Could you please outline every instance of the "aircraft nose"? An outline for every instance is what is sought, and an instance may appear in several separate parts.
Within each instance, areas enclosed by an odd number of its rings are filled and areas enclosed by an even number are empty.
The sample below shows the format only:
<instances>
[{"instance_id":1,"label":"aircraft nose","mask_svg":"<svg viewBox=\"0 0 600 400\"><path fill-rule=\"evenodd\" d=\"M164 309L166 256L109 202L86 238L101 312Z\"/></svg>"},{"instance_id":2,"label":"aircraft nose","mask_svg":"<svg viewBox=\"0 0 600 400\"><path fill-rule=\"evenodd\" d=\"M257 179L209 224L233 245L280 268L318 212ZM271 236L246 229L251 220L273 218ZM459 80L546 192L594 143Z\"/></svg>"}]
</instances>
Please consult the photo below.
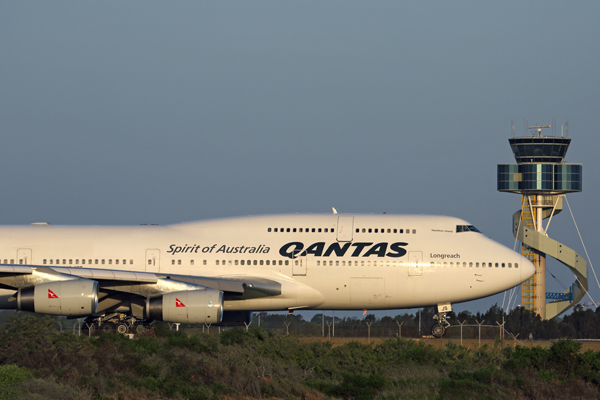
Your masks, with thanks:
<instances>
[{"instance_id":1,"label":"aircraft nose","mask_svg":"<svg viewBox=\"0 0 600 400\"><path fill-rule=\"evenodd\" d=\"M534 274L536 269L534 264L525 257L521 256L521 266L522 264L521 273L521 277L522 281L524 281L530 279Z\"/></svg>"}]
</instances>

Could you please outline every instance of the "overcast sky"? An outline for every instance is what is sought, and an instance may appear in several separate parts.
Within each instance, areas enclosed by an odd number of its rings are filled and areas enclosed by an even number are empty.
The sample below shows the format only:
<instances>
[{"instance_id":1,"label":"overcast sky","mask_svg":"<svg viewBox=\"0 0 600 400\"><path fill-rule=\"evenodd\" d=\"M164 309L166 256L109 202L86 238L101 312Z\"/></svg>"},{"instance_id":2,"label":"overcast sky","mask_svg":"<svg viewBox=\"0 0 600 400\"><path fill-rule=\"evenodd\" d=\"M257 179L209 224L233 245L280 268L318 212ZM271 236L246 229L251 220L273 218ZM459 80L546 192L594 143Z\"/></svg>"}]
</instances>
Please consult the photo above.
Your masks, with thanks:
<instances>
[{"instance_id":1,"label":"overcast sky","mask_svg":"<svg viewBox=\"0 0 600 400\"><path fill-rule=\"evenodd\" d=\"M572 142L566 161L583 163L583 191L568 198L593 263L600 255L598 235L600 96L600 2L515 1L491 2L320 2L182 2L33 2L0 0L0 224L22 224L45 220L54 224L112 224L167 223L251 214L340 212L441 214L465 218L489 236L512 248L511 214L520 208L520 196L496 191L496 165L515 162L508 143L513 120L517 136L524 135L524 124L553 123L558 136L567 119ZM548 234L586 256L568 210L554 218ZM549 262L548 291L563 291L575 278L557 262ZM503 300L500 295L456 307L477 312ZM600 292L590 269L590 289L595 301L600 301Z\"/></svg>"}]
</instances>

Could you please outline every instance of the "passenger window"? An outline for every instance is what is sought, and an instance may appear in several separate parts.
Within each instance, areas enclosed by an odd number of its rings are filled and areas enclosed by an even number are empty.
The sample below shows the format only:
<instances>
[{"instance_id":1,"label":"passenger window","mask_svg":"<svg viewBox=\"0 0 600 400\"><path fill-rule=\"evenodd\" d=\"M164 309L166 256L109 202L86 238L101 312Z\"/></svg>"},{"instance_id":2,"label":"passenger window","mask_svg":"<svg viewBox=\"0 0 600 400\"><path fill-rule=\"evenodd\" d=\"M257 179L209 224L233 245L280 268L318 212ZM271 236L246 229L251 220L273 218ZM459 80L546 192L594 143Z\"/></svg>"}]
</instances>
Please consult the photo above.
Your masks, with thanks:
<instances>
[{"instance_id":1,"label":"passenger window","mask_svg":"<svg viewBox=\"0 0 600 400\"><path fill-rule=\"evenodd\" d=\"M519 268L518 263L515 263L515 268Z\"/></svg>"},{"instance_id":2,"label":"passenger window","mask_svg":"<svg viewBox=\"0 0 600 400\"><path fill-rule=\"evenodd\" d=\"M322 229L320 228L318 228L318 232L321 233L322 231Z\"/></svg>"},{"instance_id":3,"label":"passenger window","mask_svg":"<svg viewBox=\"0 0 600 400\"><path fill-rule=\"evenodd\" d=\"M358 228L356 228L355 232L358 233L360 232L360 229Z\"/></svg>"},{"instance_id":4,"label":"passenger window","mask_svg":"<svg viewBox=\"0 0 600 400\"><path fill-rule=\"evenodd\" d=\"M172 265L175 265L175 260L173 259L174 260L170 260L172 261Z\"/></svg>"},{"instance_id":5,"label":"passenger window","mask_svg":"<svg viewBox=\"0 0 600 400\"><path fill-rule=\"evenodd\" d=\"M316 265L319 266L320 266L320 261L317 260Z\"/></svg>"},{"instance_id":6,"label":"passenger window","mask_svg":"<svg viewBox=\"0 0 600 400\"><path fill-rule=\"evenodd\" d=\"M403 234L401 233L404 233L404 231L405 230L401 229L400 228L399 233Z\"/></svg>"},{"instance_id":7,"label":"passenger window","mask_svg":"<svg viewBox=\"0 0 600 400\"><path fill-rule=\"evenodd\" d=\"M339 266L339 261L336 261L335 264L337 266Z\"/></svg>"},{"instance_id":8,"label":"passenger window","mask_svg":"<svg viewBox=\"0 0 600 400\"><path fill-rule=\"evenodd\" d=\"M473 267L473 263L471 261L469 264L469 267Z\"/></svg>"},{"instance_id":9,"label":"passenger window","mask_svg":"<svg viewBox=\"0 0 600 400\"><path fill-rule=\"evenodd\" d=\"M268 232L271 232L272 229L270 228L268 228Z\"/></svg>"},{"instance_id":10,"label":"passenger window","mask_svg":"<svg viewBox=\"0 0 600 400\"><path fill-rule=\"evenodd\" d=\"M119 264L119 260L117 258L115 261L115 264Z\"/></svg>"},{"instance_id":11,"label":"passenger window","mask_svg":"<svg viewBox=\"0 0 600 400\"><path fill-rule=\"evenodd\" d=\"M245 265L245 260L242 260L240 261L241 265Z\"/></svg>"},{"instance_id":12,"label":"passenger window","mask_svg":"<svg viewBox=\"0 0 600 400\"><path fill-rule=\"evenodd\" d=\"M178 265L181 265L181 260L180 258L177 262Z\"/></svg>"},{"instance_id":13,"label":"passenger window","mask_svg":"<svg viewBox=\"0 0 600 400\"><path fill-rule=\"evenodd\" d=\"M207 260L203 260L203 265L207 265Z\"/></svg>"},{"instance_id":14,"label":"passenger window","mask_svg":"<svg viewBox=\"0 0 600 400\"><path fill-rule=\"evenodd\" d=\"M194 261L192 258L190 261L190 265L194 265Z\"/></svg>"},{"instance_id":15,"label":"passenger window","mask_svg":"<svg viewBox=\"0 0 600 400\"><path fill-rule=\"evenodd\" d=\"M282 260L279 260L279 264L280 266L283 265ZM286 263L286 265L287 265L287 264Z\"/></svg>"},{"instance_id":16,"label":"passenger window","mask_svg":"<svg viewBox=\"0 0 600 400\"><path fill-rule=\"evenodd\" d=\"M98 264L98 259L95 259L95 264ZM151 260L149 260L149 265L151 262Z\"/></svg>"},{"instance_id":17,"label":"passenger window","mask_svg":"<svg viewBox=\"0 0 600 400\"><path fill-rule=\"evenodd\" d=\"M257 260L253 260L253 265L257 265Z\"/></svg>"},{"instance_id":18,"label":"passenger window","mask_svg":"<svg viewBox=\"0 0 600 400\"><path fill-rule=\"evenodd\" d=\"M266 265L270 265L270 260L266 260Z\"/></svg>"},{"instance_id":19,"label":"passenger window","mask_svg":"<svg viewBox=\"0 0 600 400\"><path fill-rule=\"evenodd\" d=\"M416 229L413 229L412 232L414 234L416 234Z\"/></svg>"},{"instance_id":20,"label":"passenger window","mask_svg":"<svg viewBox=\"0 0 600 400\"><path fill-rule=\"evenodd\" d=\"M395 229L394 228L393 233L397 233L397 229Z\"/></svg>"},{"instance_id":21,"label":"passenger window","mask_svg":"<svg viewBox=\"0 0 600 400\"><path fill-rule=\"evenodd\" d=\"M479 267L479 263L478 262L474 265L478 268Z\"/></svg>"},{"instance_id":22,"label":"passenger window","mask_svg":"<svg viewBox=\"0 0 600 400\"><path fill-rule=\"evenodd\" d=\"M312 233L316 232L315 231L315 228L312 228Z\"/></svg>"},{"instance_id":23,"label":"passenger window","mask_svg":"<svg viewBox=\"0 0 600 400\"><path fill-rule=\"evenodd\" d=\"M105 264L105 260L103 258L101 261L101 264ZM64 261L64 260L63 259L63 261Z\"/></svg>"},{"instance_id":24,"label":"passenger window","mask_svg":"<svg viewBox=\"0 0 600 400\"><path fill-rule=\"evenodd\" d=\"M238 265L238 260L235 260L234 263L234 265Z\"/></svg>"},{"instance_id":25,"label":"passenger window","mask_svg":"<svg viewBox=\"0 0 600 400\"><path fill-rule=\"evenodd\" d=\"M406 229L406 233L409 234L410 234L410 229Z\"/></svg>"},{"instance_id":26,"label":"passenger window","mask_svg":"<svg viewBox=\"0 0 600 400\"><path fill-rule=\"evenodd\" d=\"M82 264L86 264L86 260L84 259L82 259Z\"/></svg>"},{"instance_id":27,"label":"passenger window","mask_svg":"<svg viewBox=\"0 0 600 400\"><path fill-rule=\"evenodd\" d=\"M361 262L361 267L365 265L364 263L366 262L362 261Z\"/></svg>"},{"instance_id":28,"label":"passenger window","mask_svg":"<svg viewBox=\"0 0 600 400\"><path fill-rule=\"evenodd\" d=\"M365 233L366 231L366 230L364 227L362 230L362 233Z\"/></svg>"},{"instance_id":29,"label":"passenger window","mask_svg":"<svg viewBox=\"0 0 600 400\"><path fill-rule=\"evenodd\" d=\"M274 228L274 232L278 232L278 228Z\"/></svg>"},{"instance_id":30,"label":"passenger window","mask_svg":"<svg viewBox=\"0 0 600 400\"><path fill-rule=\"evenodd\" d=\"M132 266L133 262L133 259L130 259L130 263Z\"/></svg>"},{"instance_id":31,"label":"passenger window","mask_svg":"<svg viewBox=\"0 0 600 400\"><path fill-rule=\"evenodd\" d=\"M293 228L293 229L294 234L297 230L296 228Z\"/></svg>"},{"instance_id":32,"label":"passenger window","mask_svg":"<svg viewBox=\"0 0 600 400\"><path fill-rule=\"evenodd\" d=\"M510 269L512 266L512 264L510 263L508 265Z\"/></svg>"},{"instance_id":33,"label":"passenger window","mask_svg":"<svg viewBox=\"0 0 600 400\"><path fill-rule=\"evenodd\" d=\"M303 228L299 228L299 232L302 233L303 232Z\"/></svg>"},{"instance_id":34,"label":"passenger window","mask_svg":"<svg viewBox=\"0 0 600 400\"><path fill-rule=\"evenodd\" d=\"M287 232L289 233L290 232L290 228L287 228L286 231Z\"/></svg>"},{"instance_id":35,"label":"passenger window","mask_svg":"<svg viewBox=\"0 0 600 400\"><path fill-rule=\"evenodd\" d=\"M66 259L63 259L63 265L66 265ZM12 264L12 259L11 262Z\"/></svg>"},{"instance_id":36,"label":"passenger window","mask_svg":"<svg viewBox=\"0 0 600 400\"><path fill-rule=\"evenodd\" d=\"M372 233L372 229L370 227L368 230L368 233Z\"/></svg>"},{"instance_id":37,"label":"passenger window","mask_svg":"<svg viewBox=\"0 0 600 400\"><path fill-rule=\"evenodd\" d=\"M498 268L498 263L495 263L495 267Z\"/></svg>"},{"instance_id":38,"label":"passenger window","mask_svg":"<svg viewBox=\"0 0 600 400\"><path fill-rule=\"evenodd\" d=\"M374 230L374 233L378 233L378 229L376 227Z\"/></svg>"},{"instance_id":39,"label":"passenger window","mask_svg":"<svg viewBox=\"0 0 600 400\"><path fill-rule=\"evenodd\" d=\"M294 262L294 266L295 264L297 267L298 263L298 260L295 260Z\"/></svg>"},{"instance_id":40,"label":"passenger window","mask_svg":"<svg viewBox=\"0 0 600 400\"><path fill-rule=\"evenodd\" d=\"M152 264L152 260L150 259L148 259L148 265L151 265ZM96 263L97 265L97 261L96 259Z\"/></svg>"},{"instance_id":41,"label":"passenger window","mask_svg":"<svg viewBox=\"0 0 600 400\"><path fill-rule=\"evenodd\" d=\"M47 260L45 258L43 261L43 264L46 264Z\"/></svg>"},{"instance_id":42,"label":"passenger window","mask_svg":"<svg viewBox=\"0 0 600 400\"><path fill-rule=\"evenodd\" d=\"M431 267L434 267L436 265L434 264L436 263L432 262L430 263Z\"/></svg>"},{"instance_id":43,"label":"passenger window","mask_svg":"<svg viewBox=\"0 0 600 400\"><path fill-rule=\"evenodd\" d=\"M289 260L285 260L285 265L288 266L289 264Z\"/></svg>"},{"instance_id":44,"label":"passenger window","mask_svg":"<svg viewBox=\"0 0 600 400\"><path fill-rule=\"evenodd\" d=\"M443 267L447 267L447 262L444 262L443 265Z\"/></svg>"}]
</instances>

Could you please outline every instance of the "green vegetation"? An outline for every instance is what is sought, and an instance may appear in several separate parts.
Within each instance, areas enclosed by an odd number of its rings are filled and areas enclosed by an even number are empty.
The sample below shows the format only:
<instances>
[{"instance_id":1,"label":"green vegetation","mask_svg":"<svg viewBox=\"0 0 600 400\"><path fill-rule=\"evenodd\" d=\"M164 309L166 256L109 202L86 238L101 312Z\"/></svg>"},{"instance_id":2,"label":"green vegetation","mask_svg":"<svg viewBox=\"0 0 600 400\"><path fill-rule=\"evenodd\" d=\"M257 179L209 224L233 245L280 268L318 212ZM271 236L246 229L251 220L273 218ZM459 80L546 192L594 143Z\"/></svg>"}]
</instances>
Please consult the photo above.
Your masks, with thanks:
<instances>
[{"instance_id":1,"label":"green vegetation","mask_svg":"<svg viewBox=\"0 0 600 400\"><path fill-rule=\"evenodd\" d=\"M392 338L369 345L352 342L335 347L329 342L291 335L281 335L256 329L233 329L220 333L188 335L160 325L133 340L115 333L92 338L56 331L54 320L26 314L11 318L0 330L0 399L203 399L232 398L299 398L316 399L330 397L360 399L479 399L598 398L600 381L600 352L581 352L581 344L561 339L547 349L536 347L503 347L502 341L475 351L451 343L439 350L421 342Z\"/></svg>"},{"instance_id":2,"label":"green vegetation","mask_svg":"<svg viewBox=\"0 0 600 400\"><path fill-rule=\"evenodd\" d=\"M532 312L520 306L506 313L497 305L493 305L487 312L473 314L465 310L457 314L453 312L448 313L449 321L453 326L446 332L446 337L460 338L460 323L465 323L463 334L465 338L477 338L479 334L477 322L486 324L481 332L482 339L496 339L499 335L499 324L505 323L505 329L520 339L527 339L531 333L533 339L554 339L558 338L585 339L600 338L600 308L593 310L577 306L573 312L561 319L543 320ZM367 323L371 324L370 331L371 337L390 337L397 336L400 330L398 325L402 324L401 331L402 337L411 337L415 338L430 334L434 321L435 307L427 307L422 310L421 317L422 325L419 333L419 313L398 315L392 318L388 316L378 319L372 314L368 314L361 319L353 318L335 318L335 337L367 337L368 328ZM331 313L327 315L317 314L309 321L305 321L301 315L269 314L259 313L262 329L285 331L285 323L289 324L289 333L317 336L321 335L323 327L326 337L333 320ZM250 327L258 328L259 317L255 317Z\"/></svg>"}]
</instances>

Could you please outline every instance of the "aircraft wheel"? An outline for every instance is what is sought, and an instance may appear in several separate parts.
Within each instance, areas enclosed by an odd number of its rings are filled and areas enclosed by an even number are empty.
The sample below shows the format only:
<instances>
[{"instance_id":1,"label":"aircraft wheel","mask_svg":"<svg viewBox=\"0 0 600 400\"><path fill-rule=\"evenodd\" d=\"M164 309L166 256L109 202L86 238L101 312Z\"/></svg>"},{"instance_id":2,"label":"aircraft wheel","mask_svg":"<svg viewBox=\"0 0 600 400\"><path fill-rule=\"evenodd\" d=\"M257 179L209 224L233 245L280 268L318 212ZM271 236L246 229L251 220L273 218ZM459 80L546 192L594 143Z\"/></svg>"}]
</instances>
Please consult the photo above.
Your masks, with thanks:
<instances>
[{"instance_id":1,"label":"aircraft wheel","mask_svg":"<svg viewBox=\"0 0 600 400\"><path fill-rule=\"evenodd\" d=\"M128 329L127 325L124 323L118 323L116 326L116 331L121 334L123 334L127 333Z\"/></svg>"},{"instance_id":2,"label":"aircraft wheel","mask_svg":"<svg viewBox=\"0 0 600 400\"><path fill-rule=\"evenodd\" d=\"M444 335L445 331L445 327L440 324L435 324L432 328L432 335L437 338L440 338Z\"/></svg>"},{"instance_id":3,"label":"aircraft wheel","mask_svg":"<svg viewBox=\"0 0 600 400\"><path fill-rule=\"evenodd\" d=\"M103 324L102 325L100 329L101 329L102 333L107 333L105 334L111 333L114 331L115 327L113 323L108 322Z\"/></svg>"},{"instance_id":4,"label":"aircraft wheel","mask_svg":"<svg viewBox=\"0 0 600 400\"><path fill-rule=\"evenodd\" d=\"M137 324L134 329L135 331L135 333L140 334L146 331L146 327L142 324Z\"/></svg>"}]
</instances>

